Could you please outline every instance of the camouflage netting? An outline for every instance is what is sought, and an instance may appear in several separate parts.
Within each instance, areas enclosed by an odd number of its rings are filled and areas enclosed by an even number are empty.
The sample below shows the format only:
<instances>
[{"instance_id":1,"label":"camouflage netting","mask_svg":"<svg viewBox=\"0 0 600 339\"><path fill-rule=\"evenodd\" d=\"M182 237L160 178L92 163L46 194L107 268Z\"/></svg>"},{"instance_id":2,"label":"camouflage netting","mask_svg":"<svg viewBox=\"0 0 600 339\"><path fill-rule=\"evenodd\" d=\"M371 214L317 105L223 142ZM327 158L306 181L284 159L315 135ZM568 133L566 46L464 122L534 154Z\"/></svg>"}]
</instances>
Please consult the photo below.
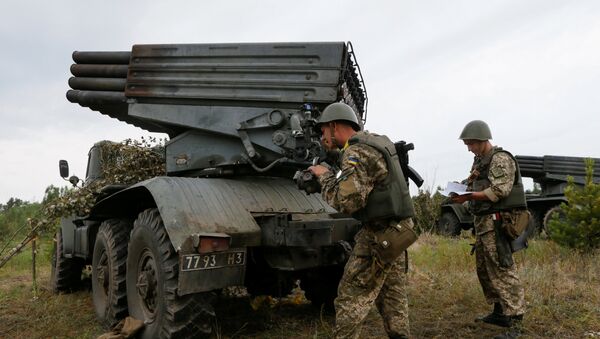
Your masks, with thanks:
<instances>
[{"instance_id":1,"label":"camouflage netting","mask_svg":"<svg viewBox=\"0 0 600 339\"><path fill-rule=\"evenodd\" d=\"M89 181L82 187L76 187L44 205L41 219L30 219L31 226L36 228L40 231L52 230L57 225L60 218L74 215L83 216L89 213L97 198L102 192L103 187L110 185L129 185L157 176L165 175L164 139L146 138L141 137L141 141L128 139L120 143L108 142L100 143L102 157L100 161L101 165L101 173L100 178Z\"/></svg>"},{"instance_id":2,"label":"camouflage netting","mask_svg":"<svg viewBox=\"0 0 600 339\"><path fill-rule=\"evenodd\" d=\"M0 249L0 268L29 243L35 240L39 234L50 231L54 232L62 217L83 216L87 215L97 200L103 193L103 188L109 185L130 185L157 176L165 175L164 145L166 140L151 137L146 139L142 137L140 141L128 139L120 143L106 141L94 145L101 148L100 172L94 180L89 180L83 185L69 189L55 198L44 202L40 213L41 217L29 218L28 224L21 227L29 226L29 232L23 240L4 255L4 251L10 244L16 234Z\"/></svg>"}]
</instances>

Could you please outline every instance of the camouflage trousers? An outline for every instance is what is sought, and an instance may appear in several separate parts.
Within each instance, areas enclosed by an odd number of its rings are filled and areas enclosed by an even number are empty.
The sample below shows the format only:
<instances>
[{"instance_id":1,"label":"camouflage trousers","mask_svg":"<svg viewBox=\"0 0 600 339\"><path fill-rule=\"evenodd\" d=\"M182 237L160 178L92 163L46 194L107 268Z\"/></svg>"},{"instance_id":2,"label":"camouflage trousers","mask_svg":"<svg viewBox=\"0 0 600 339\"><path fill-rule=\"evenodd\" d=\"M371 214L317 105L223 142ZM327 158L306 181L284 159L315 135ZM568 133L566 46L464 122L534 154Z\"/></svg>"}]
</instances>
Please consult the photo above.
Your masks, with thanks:
<instances>
[{"instance_id":1,"label":"camouflage trousers","mask_svg":"<svg viewBox=\"0 0 600 339\"><path fill-rule=\"evenodd\" d=\"M355 236L356 243L351 256L345 267L344 273L338 288L338 296L334 302L336 314L335 338L359 338L362 325L374 303L383 318L385 329L389 336L393 337L401 334L409 336L408 302L406 288L407 280L405 270L405 258L404 254L389 264L382 266L376 262L371 253L371 244L374 240L374 233L363 227Z\"/></svg>"},{"instance_id":2,"label":"camouflage trousers","mask_svg":"<svg viewBox=\"0 0 600 339\"><path fill-rule=\"evenodd\" d=\"M492 304L497 302L502 306L504 315L520 315L525 313L524 290L517 273L516 263L506 268L500 266L496 249L496 237L492 224L491 231L489 225L480 225L479 229L486 229L484 233L478 232L475 245L476 263L477 274L485 296L487 303ZM487 216L478 221L481 223L493 223L490 217Z\"/></svg>"}]
</instances>

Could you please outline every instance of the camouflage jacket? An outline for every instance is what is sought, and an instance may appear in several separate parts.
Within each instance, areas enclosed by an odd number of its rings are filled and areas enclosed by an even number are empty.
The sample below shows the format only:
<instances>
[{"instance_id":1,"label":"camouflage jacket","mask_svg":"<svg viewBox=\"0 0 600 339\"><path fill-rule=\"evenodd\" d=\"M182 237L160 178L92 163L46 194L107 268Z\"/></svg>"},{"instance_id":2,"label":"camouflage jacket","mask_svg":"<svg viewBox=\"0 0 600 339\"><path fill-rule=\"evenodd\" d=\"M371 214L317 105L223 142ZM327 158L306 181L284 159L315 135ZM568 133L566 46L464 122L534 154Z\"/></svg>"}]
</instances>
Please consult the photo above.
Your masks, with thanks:
<instances>
[{"instance_id":1,"label":"camouflage jacket","mask_svg":"<svg viewBox=\"0 0 600 339\"><path fill-rule=\"evenodd\" d=\"M388 174L387 164L382 154L372 147L364 144L353 144L344 148L340 156L339 165L340 170L336 173L330 171L325 173L319 177L324 200L331 206L342 213L348 214L352 214L366 206L369 195L377 183L385 179Z\"/></svg>"},{"instance_id":2,"label":"camouflage jacket","mask_svg":"<svg viewBox=\"0 0 600 339\"><path fill-rule=\"evenodd\" d=\"M492 203L496 202L501 199L507 197L510 193L513 187L516 170L516 166L515 162L510 155L504 152L499 152L495 154L491 160L488 173L488 178L491 183L489 187L483 190L484 193ZM493 223L491 220L491 216L480 216L475 218L475 232L478 234L482 234L493 230ZM475 177L479 174L475 173L478 163L478 158L477 156L472 168L472 172L470 178Z\"/></svg>"},{"instance_id":3,"label":"camouflage jacket","mask_svg":"<svg viewBox=\"0 0 600 339\"><path fill-rule=\"evenodd\" d=\"M513 187L516 170L516 164L509 154L505 152L498 152L493 157L490 162L488 179L491 183L490 187L483 190L484 193L490 201L495 202L508 196ZM478 175L474 172L477 168L478 159L476 159L472 168L471 177Z\"/></svg>"}]
</instances>

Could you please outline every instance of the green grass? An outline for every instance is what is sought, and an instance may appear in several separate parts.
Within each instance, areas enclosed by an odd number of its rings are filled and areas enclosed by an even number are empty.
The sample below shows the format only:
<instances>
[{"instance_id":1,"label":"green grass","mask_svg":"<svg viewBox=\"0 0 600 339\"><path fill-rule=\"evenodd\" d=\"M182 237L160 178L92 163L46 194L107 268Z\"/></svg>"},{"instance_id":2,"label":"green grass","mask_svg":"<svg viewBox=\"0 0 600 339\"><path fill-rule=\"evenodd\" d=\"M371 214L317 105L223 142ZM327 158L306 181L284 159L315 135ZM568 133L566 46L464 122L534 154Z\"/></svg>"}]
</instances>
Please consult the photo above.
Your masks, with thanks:
<instances>
[{"instance_id":1,"label":"green grass","mask_svg":"<svg viewBox=\"0 0 600 339\"><path fill-rule=\"evenodd\" d=\"M469 254L472 237L446 238L424 233L410 251L409 291L411 331L414 338L474 338L491 337L501 332L500 328L474 323L474 317L491 311L491 306L485 303L475 272L475 258ZM528 310L524 322L525 338L593 338L594 333L600 333L600 253L581 254L564 249L549 241L534 240L526 251L519 252L515 257L525 289ZM72 294L54 295L48 290L49 264L47 252L51 249L51 242L42 243L39 273L40 294L38 300L32 300L30 264L30 248L16 261L0 271L0 337L21 338L88 338L97 336L104 331L96 322L90 294L87 290ZM306 304L297 305L277 304L272 307L265 306L256 311L250 308L248 298L220 300L217 306L218 319L216 333L219 338L331 338L335 318L331 313L321 312ZM382 320L373 309L363 327L362 338L385 338Z\"/></svg>"},{"instance_id":2,"label":"green grass","mask_svg":"<svg viewBox=\"0 0 600 339\"><path fill-rule=\"evenodd\" d=\"M66 295L55 295L51 293L43 286L37 299L32 299L30 276L14 276L8 284L8 291L5 290L5 285L0 291L0 298L3 302L0 308L0 337L13 338L89 338L98 336L104 331L97 325L88 291L83 291Z\"/></svg>"},{"instance_id":3,"label":"green grass","mask_svg":"<svg viewBox=\"0 0 600 339\"><path fill-rule=\"evenodd\" d=\"M530 337L584 337L586 333L600 332L600 266L598 253L584 255L559 247L551 241L532 240L529 249L515 254L515 260L519 268L520 277L524 285L527 310L524 325L526 335ZM475 337L488 335L487 331L496 329L473 324L472 320L476 315L488 313L492 307L485 304L475 272L475 258L469 255L471 238L442 238L437 236L423 235L420 240L420 244L412 250L411 296L412 312L411 316L419 320L413 322L413 335L420 337L442 336L450 334L459 337Z\"/></svg>"}]
</instances>

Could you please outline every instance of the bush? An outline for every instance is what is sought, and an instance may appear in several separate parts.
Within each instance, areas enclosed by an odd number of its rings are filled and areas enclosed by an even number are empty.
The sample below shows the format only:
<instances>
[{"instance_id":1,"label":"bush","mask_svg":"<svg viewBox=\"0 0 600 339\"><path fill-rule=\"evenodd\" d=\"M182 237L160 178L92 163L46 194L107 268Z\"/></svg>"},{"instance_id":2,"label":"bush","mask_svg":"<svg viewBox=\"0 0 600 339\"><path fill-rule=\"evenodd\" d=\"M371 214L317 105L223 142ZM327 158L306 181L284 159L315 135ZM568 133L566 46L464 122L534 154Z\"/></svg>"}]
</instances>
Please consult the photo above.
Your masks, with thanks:
<instances>
[{"instance_id":1,"label":"bush","mask_svg":"<svg viewBox=\"0 0 600 339\"><path fill-rule=\"evenodd\" d=\"M569 204L563 203L560 206L560 212L555 212L552 217L549 223L551 238L560 245L583 251L588 251L600 247L600 184L593 183L593 169L594 163L593 159L586 159L586 178L584 187L580 188L575 185L573 177L569 177L565 195Z\"/></svg>"},{"instance_id":2,"label":"bush","mask_svg":"<svg viewBox=\"0 0 600 339\"><path fill-rule=\"evenodd\" d=\"M419 189L418 194L412 198L415 211L415 215L413 219L415 224L415 231L419 234L426 232L430 233L434 231L441 212L441 204L445 198L440 194L438 190L432 195L428 188L427 190Z\"/></svg>"},{"instance_id":3,"label":"bush","mask_svg":"<svg viewBox=\"0 0 600 339\"><path fill-rule=\"evenodd\" d=\"M5 240L9 238L12 234L23 226L27 224L27 219L32 217L38 213L41 207L39 203L30 203L25 201L17 205L11 206L0 211L0 245L4 245Z\"/></svg>"}]
</instances>

